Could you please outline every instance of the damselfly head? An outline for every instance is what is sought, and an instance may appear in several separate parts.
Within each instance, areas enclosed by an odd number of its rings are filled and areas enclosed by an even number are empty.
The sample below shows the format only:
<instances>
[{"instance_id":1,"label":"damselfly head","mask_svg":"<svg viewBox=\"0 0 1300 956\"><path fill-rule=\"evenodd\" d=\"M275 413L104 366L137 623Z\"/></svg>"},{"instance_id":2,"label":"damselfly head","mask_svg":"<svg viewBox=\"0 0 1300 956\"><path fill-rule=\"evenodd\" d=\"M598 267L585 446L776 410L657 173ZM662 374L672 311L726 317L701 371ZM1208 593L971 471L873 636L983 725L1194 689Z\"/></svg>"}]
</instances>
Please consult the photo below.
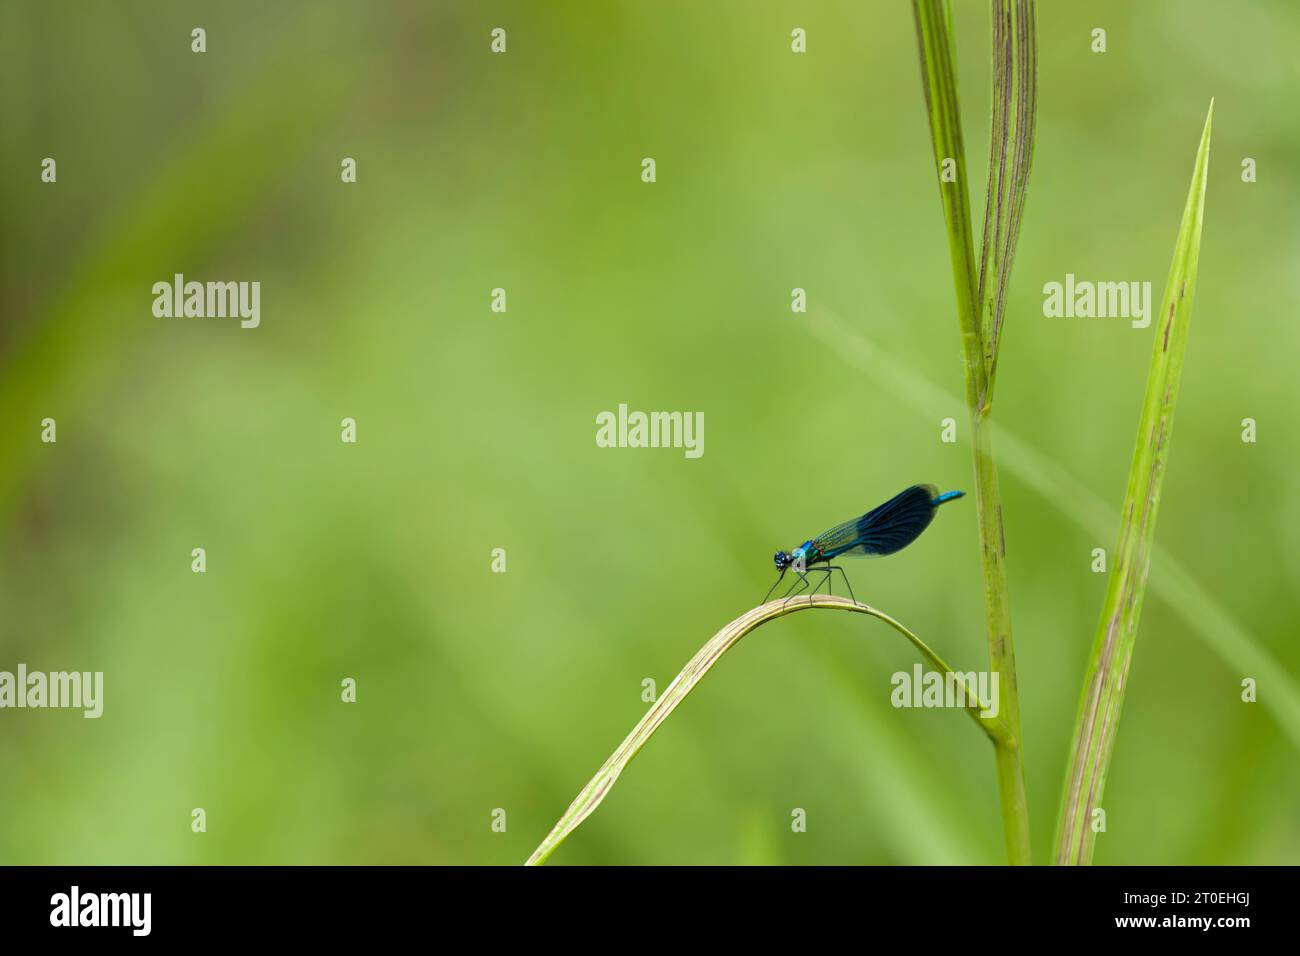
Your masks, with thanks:
<instances>
[{"instance_id":1,"label":"damselfly head","mask_svg":"<svg viewBox=\"0 0 1300 956\"><path fill-rule=\"evenodd\" d=\"M776 570L784 572L791 562L791 558L789 554L783 551L777 551L774 556L774 565Z\"/></svg>"}]
</instances>

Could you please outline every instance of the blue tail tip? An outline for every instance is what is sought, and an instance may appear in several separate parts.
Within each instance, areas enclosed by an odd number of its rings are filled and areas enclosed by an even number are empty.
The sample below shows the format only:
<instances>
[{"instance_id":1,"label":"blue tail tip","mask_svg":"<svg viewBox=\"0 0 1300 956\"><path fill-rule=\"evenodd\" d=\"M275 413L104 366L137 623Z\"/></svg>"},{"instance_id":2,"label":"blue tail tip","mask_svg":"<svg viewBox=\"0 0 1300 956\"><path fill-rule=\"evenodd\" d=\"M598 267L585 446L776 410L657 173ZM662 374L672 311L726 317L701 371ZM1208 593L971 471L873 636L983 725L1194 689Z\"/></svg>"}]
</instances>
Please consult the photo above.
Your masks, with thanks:
<instances>
[{"instance_id":1,"label":"blue tail tip","mask_svg":"<svg viewBox=\"0 0 1300 956\"><path fill-rule=\"evenodd\" d=\"M939 495L932 503L936 506L946 502L964 497L965 492L961 491L950 491Z\"/></svg>"}]
</instances>

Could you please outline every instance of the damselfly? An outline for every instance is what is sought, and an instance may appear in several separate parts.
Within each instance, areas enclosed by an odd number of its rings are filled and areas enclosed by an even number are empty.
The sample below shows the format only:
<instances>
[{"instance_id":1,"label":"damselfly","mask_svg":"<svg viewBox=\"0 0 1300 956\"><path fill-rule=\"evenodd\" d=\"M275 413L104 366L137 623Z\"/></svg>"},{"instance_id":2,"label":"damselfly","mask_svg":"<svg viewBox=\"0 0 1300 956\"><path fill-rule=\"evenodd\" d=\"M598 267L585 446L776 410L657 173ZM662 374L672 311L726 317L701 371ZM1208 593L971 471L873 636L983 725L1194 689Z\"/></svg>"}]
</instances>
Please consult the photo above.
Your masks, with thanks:
<instances>
[{"instance_id":1,"label":"damselfly","mask_svg":"<svg viewBox=\"0 0 1300 956\"><path fill-rule=\"evenodd\" d=\"M881 556L895 553L914 541L929 525L939 505L964 496L960 490L939 494L935 485L919 484L909 488L858 518L845 522L802 544L791 552L776 551L773 564L780 575L766 594L764 602L782 581L787 571L793 570L799 580L783 595L787 600L800 594L809 587L808 573L815 571L824 573L824 577L811 592L810 599L823 584L829 584L834 571L840 571L851 598L857 603L844 569L830 563L840 556Z\"/></svg>"}]
</instances>

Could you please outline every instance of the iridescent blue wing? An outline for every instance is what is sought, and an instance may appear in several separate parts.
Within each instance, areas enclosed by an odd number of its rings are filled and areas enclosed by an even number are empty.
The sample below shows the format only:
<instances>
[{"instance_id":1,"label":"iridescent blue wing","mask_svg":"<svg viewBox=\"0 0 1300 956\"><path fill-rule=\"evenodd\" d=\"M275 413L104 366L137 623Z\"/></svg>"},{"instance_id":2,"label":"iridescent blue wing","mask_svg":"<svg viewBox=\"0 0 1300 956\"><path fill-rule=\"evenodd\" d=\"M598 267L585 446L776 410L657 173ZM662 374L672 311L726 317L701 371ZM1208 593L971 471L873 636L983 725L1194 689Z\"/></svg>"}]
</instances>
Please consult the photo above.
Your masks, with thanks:
<instances>
[{"instance_id":1,"label":"iridescent blue wing","mask_svg":"<svg viewBox=\"0 0 1300 956\"><path fill-rule=\"evenodd\" d=\"M897 552L912 542L926 529L933 518L938 492L936 486L925 484L913 486L859 518L834 527L812 541L813 545L828 559L843 555L883 556Z\"/></svg>"},{"instance_id":2,"label":"iridescent blue wing","mask_svg":"<svg viewBox=\"0 0 1300 956\"><path fill-rule=\"evenodd\" d=\"M864 517L856 518L838 525L828 530L813 540L813 545L823 556L830 557L844 553L859 543L860 537L859 526Z\"/></svg>"}]
</instances>

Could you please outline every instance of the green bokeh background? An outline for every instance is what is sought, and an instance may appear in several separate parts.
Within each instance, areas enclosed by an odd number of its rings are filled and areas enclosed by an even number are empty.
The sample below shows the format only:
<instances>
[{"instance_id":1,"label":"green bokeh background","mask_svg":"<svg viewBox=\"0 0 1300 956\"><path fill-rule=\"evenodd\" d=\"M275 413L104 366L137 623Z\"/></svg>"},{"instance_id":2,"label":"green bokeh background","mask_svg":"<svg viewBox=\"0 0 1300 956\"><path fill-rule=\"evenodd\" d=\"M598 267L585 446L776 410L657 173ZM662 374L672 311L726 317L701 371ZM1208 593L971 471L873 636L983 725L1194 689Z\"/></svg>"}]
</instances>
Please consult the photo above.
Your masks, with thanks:
<instances>
[{"instance_id":1,"label":"green bokeh background","mask_svg":"<svg viewBox=\"0 0 1300 956\"><path fill-rule=\"evenodd\" d=\"M763 595L773 554L919 480L970 490L957 321L907 2L313 3L6 3L0 12L3 320L0 335L0 669L104 670L106 714L0 710L0 863L520 863L643 711L641 680L665 685L708 636ZM1150 280L1159 299L1207 106L1216 110L1200 282L1157 539L1293 682L1298 675L1300 497L1295 493L1300 198L1300 11L1290 2L1041 3L1038 143L1000 368L996 421L1118 511L1154 333L1115 319L1044 319L1041 286L1056 279ZM552 859L556 863L963 863L1003 859L991 751L975 727L955 712L892 709L889 676L915 660L898 636L855 615L800 614L765 628L731 651L626 772L607 801ZM1300 761L1277 708L1239 700L1242 676L1153 590L1146 605L1107 791L1099 864L1300 862ZM1114 547L1118 519L1100 541L1005 465L1002 482L1036 859L1047 861L1081 679L1105 589L1090 550ZM849 568L857 595L898 616L960 668L986 667L975 513L971 501L949 506L915 547ZM262 282L262 325L152 317L151 285L173 276ZM974 204L981 209L988 117L987 5L959 1L954 14ZM705 412L705 454L596 448L594 416L618 407ZM339 183L341 157L357 158L359 183ZM790 314L794 286L808 289L809 315ZM489 54L488 33L508 30L508 54ZM43 157L57 158L58 184L38 181ZM960 422L958 444L939 441L946 414ZM507 288L509 312L488 311L492 288ZM58 419L57 445L38 441L45 416ZM789 52L794 26L808 30L808 54ZM207 29L207 54L189 52L192 27ZM338 438L344 416L358 420L358 444ZM1108 53L1088 49L1095 26L1108 29ZM358 680L358 703L339 702L345 676ZM658 182L640 182L642 157L657 159ZM207 549L208 573L190 572L193 547ZM1258 443L1240 441L1242 418L1258 420ZM192 807L207 810L207 833L190 832ZM1240 181L1245 156L1258 161L1258 183ZM489 571L495 547L507 549L507 573ZM790 832L794 807L807 810L807 833Z\"/></svg>"}]
</instances>

